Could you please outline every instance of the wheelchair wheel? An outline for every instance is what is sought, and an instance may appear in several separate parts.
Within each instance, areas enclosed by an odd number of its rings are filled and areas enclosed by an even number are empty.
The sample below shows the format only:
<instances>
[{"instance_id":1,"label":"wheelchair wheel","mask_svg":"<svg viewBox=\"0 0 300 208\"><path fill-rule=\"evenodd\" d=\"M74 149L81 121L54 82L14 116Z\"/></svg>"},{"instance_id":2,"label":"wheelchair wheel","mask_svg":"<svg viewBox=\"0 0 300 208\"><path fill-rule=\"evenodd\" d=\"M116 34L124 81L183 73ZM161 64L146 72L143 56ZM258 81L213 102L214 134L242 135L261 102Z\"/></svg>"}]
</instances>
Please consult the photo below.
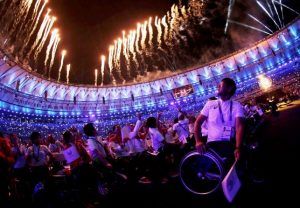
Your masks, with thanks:
<instances>
[{"instance_id":1,"label":"wheelchair wheel","mask_svg":"<svg viewBox=\"0 0 300 208\"><path fill-rule=\"evenodd\" d=\"M183 185L187 190L195 194L200 195L207 195L212 193L216 191L219 187L221 183L224 176L224 170L223 165L220 159L214 153L209 151L202 155L197 152L198 151L194 151L187 154L182 160L180 164L180 178Z\"/></svg>"}]
</instances>

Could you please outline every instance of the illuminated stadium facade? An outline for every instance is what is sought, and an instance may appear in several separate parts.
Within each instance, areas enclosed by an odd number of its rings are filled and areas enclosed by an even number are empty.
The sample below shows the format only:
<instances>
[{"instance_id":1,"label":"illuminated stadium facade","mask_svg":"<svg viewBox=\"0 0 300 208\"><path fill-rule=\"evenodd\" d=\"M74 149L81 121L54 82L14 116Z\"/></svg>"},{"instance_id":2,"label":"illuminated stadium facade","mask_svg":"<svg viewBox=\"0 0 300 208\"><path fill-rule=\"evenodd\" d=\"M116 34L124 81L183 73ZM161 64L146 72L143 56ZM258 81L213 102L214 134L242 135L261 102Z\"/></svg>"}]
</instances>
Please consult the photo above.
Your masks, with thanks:
<instances>
[{"instance_id":1,"label":"illuminated stadium facade","mask_svg":"<svg viewBox=\"0 0 300 208\"><path fill-rule=\"evenodd\" d=\"M131 122L135 117L136 112L141 112L145 115L150 115L159 111L165 111L165 118L171 118L176 112L175 106L179 106L185 110L197 113L208 98L215 95L217 83L224 77L232 77L237 83L239 88L236 99L243 100L250 94L257 94L262 93L257 82L257 75L264 74L272 79L274 88L280 87L282 82L288 82L296 77L300 67L300 22L299 18L288 26L274 34L247 48L203 66L169 77L163 78L149 82L130 85L118 86L98 87L82 85L69 85L46 79L28 69L29 68L12 60L3 50L0 59L0 123L10 122L10 126L2 125L0 131L8 132L18 130L22 136L28 135L30 130L46 128L45 132L48 131L54 133L51 128L56 129L57 133L61 130L53 127L67 128L71 125L81 125L85 122L92 121L99 124L100 130L106 132L114 123ZM186 93L186 90L192 90L185 96L180 96L180 92ZM179 91L178 98L175 93Z\"/></svg>"}]
</instances>

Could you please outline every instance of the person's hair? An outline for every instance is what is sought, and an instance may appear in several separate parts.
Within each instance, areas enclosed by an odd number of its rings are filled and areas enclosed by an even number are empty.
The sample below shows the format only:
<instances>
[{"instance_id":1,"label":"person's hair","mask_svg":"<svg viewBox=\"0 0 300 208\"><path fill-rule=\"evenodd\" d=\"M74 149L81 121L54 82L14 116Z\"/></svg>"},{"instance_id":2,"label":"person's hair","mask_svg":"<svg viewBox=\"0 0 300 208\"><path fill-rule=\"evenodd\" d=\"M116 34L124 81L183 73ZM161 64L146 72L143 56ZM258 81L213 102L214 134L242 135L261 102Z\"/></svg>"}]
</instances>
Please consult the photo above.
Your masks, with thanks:
<instances>
[{"instance_id":1,"label":"person's hair","mask_svg":"<svg viewBox=\"0 0 300 208\"><path fill-rule=\"evenodd\" d=\"M1 131L0 134L0 138L4 138L4 135Z\"/></svg>"},{"instance_id":2,"label":"person's hair","mask_svg":"<svg viewBox=\"0 0 300 208\"><path fill-rule=\"evenodd\" d=\"M183 113L178 117L178 120L184 120L185 116Z\"/></svg>"},{"instance_id":3,"label":"person's hair","mask_svg":"<svg viewBox=\"0 0 300 208\"><path fill-rule=\"evenodd\" d=\"M54 139L53 135L49 134L47 138L47 141L52 144L55 143L55 139Z\"/></svg>"},{"instance_id":4,"label":"person's hair","mask_svg":"<svg viewBox=\"0 0 300 208\"><path fill-rule=\"evenodd\" d=\"M154 117L149 117L146 122L146 126L150 128L156 128L156 118Z\"/></svg>"},{"instance_id":5,"label":"person's hair","mask_svg":"<svg viewBox=\"0 0 300 208\"><path fill-rule=\"evenodd\" d=\"M32 142L35 141L41 137L41 134L38 132L32 132L31 136L30 134L30 139Z\"/></svg>"},{"instance_id":6,"label":"person's hair","mask_svg":"<svg viewBox=\"0 0 300 208\"><path fill-rule=\"evenodd\" d=\"M85 125L83 129L85 134L88 136L95 136L95 128L93 124L91 123L89 123Z\"/></svg>"},{"instance_id":7,"label":"person's hair","mask_svg":"<svg viewBox=\"0 0 300 208\"><path fill-rule=\"evenodd\" d=\"M71 132L67 130L68 131L66 131L63 133L63 137L64 143L68 144L68 143L72 142L73 136Z\"/></svg>"},{"instance_id":8,"label":"person's hair","mask_svg":"<svg viewBox=\"0 0 300 208\"><path fill-rule=\"evenodd\" d=\"M231 88L230 94L232 97L235 93L236 89L237 89L236 84L234 80L230 78L226 78L222 79L222 83L223 81L227 87Z\"/></svg>"},{"instance_id":9,"label":"person's hair","mask_svg":"<svg viewBox=\"0 0 300 208\"><path fill-rule=\"evenodd\" d=\"M211 97L207 100L212 100L210 101L214 100L217 100L217 98L213 96L214 97Z\"/></svg>"},{"instance_id":10,"label":"person's hair","mask_svg":"<svg viewBox=\"0 0 300 208\"><path fill-rule=\"evenodd\" d=\"M174 125L176 123L178 123L178 118L175 118L173 121Z\"/></svg>"}]
</instances>

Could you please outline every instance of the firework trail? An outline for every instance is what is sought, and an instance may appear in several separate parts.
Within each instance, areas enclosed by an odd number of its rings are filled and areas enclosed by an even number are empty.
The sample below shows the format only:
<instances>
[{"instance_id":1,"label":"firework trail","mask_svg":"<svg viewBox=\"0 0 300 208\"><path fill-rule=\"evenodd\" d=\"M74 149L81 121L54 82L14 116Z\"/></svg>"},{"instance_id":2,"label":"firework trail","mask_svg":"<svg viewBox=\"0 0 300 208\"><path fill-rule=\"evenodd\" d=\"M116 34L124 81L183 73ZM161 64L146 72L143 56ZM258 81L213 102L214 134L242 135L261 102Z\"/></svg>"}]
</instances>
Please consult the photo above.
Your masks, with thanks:
<instances>
[{"instance_id":1,"label":"firework trail","mask_svg":"<svg viewBox=\"0 0 300 208\"><path fill-rule=\"evenodd\" d=\"M139 65L137 58L137 56L135 50L136 33L136 31L132 31L131 35L130 46L130 51L132 54L133 60L136 66L138 67Z\"/></svg>"},{"instance_id":2,"label":"firework trail","mask_svg":"<svg viewBox=\"0 0 300 208\"><path fill-rule=\"evenodd\" d=\"M146 47L146 43L145 43L147 36L147 21L145 21L143 25L142 23L141 30L142 30L141 34L142 32L141 43L141 47L143 51Z\"/></svg>"},{"instance_id":3,"label":"firework trail","mask_svg":"<svg viewBox=\"0 0 300 208\"><path fill-rule=\"evenodd\" d=\"M12 4L13 6L13 1L5 0L7 1L3 1L1 2L0 0L0 4L3 3L1 6L0 13L1 16L4 17L8 9L9 10L11 6Z\"/></svg>"},{"instance_id":4,"label":"firework trail","mask_svg":"<svg viewBox=\"0 0 300 208\"><path fill-rule=\"evenodd\" d=\"M126 38L126 32L124 31L122 31L122 37L123 53L124 55L126 60L126 64L128 67L129 63L129 59L128 48L128 44L129 40L130 39Z\"/></svg>"},{"instance_id":5,"label":"firework trail","mask_svg":"<svg viewBox=\"0 0 300 208\"><path fill-rule=\"evenodd\" d=\"M282 3L275 0L273 0L273 1L281 6L282 6L288 9L298 15L300 15L299 13L288 6Z\"/></svg>"},{"instance_id":6,"label":"firework trail","mask_svg":"<svg viewBox=\"0 0 300 208\"><path fill-rule=\"evenodd\" d=\"M261 2L257 1L256 0L257 3L269 17L274 23L277 27L279 29L280 29L279 25L277 23L271 15L267 10L262 4Z\"/></svg>"},{"instance_id":7,"label":"firework trail","mask_svg":"<svg viewBox=\"0 0 300 208\"><path fill-rule=\"evenodd\" d=\"M116 59L117 67L116 67L118 70L118 72L121 78L121 65L120 61L121 55L122 44L122 40L120 37L117 42L117 54Z\"/></svg>"},{"instance_id":8,"label":"firework trail","mask_svg":"<svg viewBox=\"0 0 300 208\"><path fill-rule=\"evenodd\" d=\"M95 84L94 84L97 88L98 82L97 84L98 76L98 69L95 69Z\"/></svg>"},{"instance_id":9,"label":"firework trail","mask_svg":"<svg viewBox=\"0 0 300 208\"><path fill-rule=\"evenodd\" d=\"M68 85L69 83L69 76L71 68L71 64L68 64L66 67L66 81Z\"/></svg>"},{"instance_id":10,"label":"firework trail","mask_svg":"<svg viewBox=\"0 0 300 208\"><path fill-rule=\"evenodd\" d=\"M25 26L25 21L23 21L23 24L18 28L22 28L19 31L18 36L17 34L17 38L18 40L20 35L21 36L25 37L26 40L26 34L28 34L28 32L32 27L34 23L34 22L36 19L38 13L38 9L40 5L41 1L42 0L37 0L37 1L34 6L34 11L33 9L32 17L26 22L27 26L23 31L23 27ZM27 18L28 17L24 18L27 19ZM27 14L29 14L28 12Z\"/></svg>"},{"instance_id":11,"label":"firework trail","mask_svg":"<svg viewBox=\"0 0 300 208\"><path fill-rule=\"evenodd\" d=\"M148 23L149 38L149 42L148 43L150 47L152 46L153 36L152 20L152 17L150 17Z\"/></svg>"},{"instance_id":12,"label":"firework trail","mask_svg":"<svg viewBox=\"0 0 300 208\"><path fill-rule=\"evenodd\" d=\"M272 33L273 33L273 31L259 20L255 17L250 14L248 14L249 17L253 19L253 20L257 22L264 27L269 31Z\"/></svg>"},{"instance_id":13,"label":"firework trail","mask_svg":"<svg viewBox=\"0 0 300 208\"><path fill-rule=\"evenodd\" d=\"M230 18L232 11L235 1L236 0L230 0L229 3L228 11L227 14L227 18L225 26L224 33L225 35L227 33L228 25L228 21Z\"/></svg>"},{"instance_id":14,"label":"firework trail","mask_svg":"<svg viewBox=\"0 0 300 208\"><path fill-rule=\"evenodd\" d=\"M58 34L58 29L54 29L52 32L51 37L49 43L47 47L45 59L44 64L45 67L47 67L47 63L49 58L51 49L53 46Z\"/></svg>"},{"instance_id":15,"label":"firework trail","mask_svg":"<svg viewBox=\"0 0 300 208\"><path fill-rule=\"evenodd\" d=\"M140 32L141 28L141 24L139 23L137 24L136 35L136 40L135 44L136 52L140 53L139 46Z\"/></svg>"},{"instance_id":16,"label":"firework trail","mask_svg":"<svg viewBox=\"0 0 300 208\"><path fill-rule=\"evenodd\" d=\"M101 57L101 69L102 81L102 85L101 83L102 87L104 83L104 76L105 64L106 58L103 54Z\"/></svg>"},{"instance_id":17,"label":"firework trail","mask_svg":"<svg viewBox=\"0 0 300 208\"><path fill-rule=\"evenodd\" d=\"M51 28L52 30L53 25L56 20L55 16L54 18L53 16L48 23L45 28L45 31L41 41L36 50L34 56L34 60L37 60L38 56L42 49L49 35Z\"/></svg>"},{"instance_id":18,"label":"firework trail","mask_svg":"<svg viewBox=\"0 0 300 208\"><path fill-rule=\"evenodd\" d=\"M61 56L62 54L61 58L61 62L58 72L59 70L58 79L57 81L59 82L61 77L61 73L64 63L64 59L66 55L66 50L63 50Z\"/></svg>"},{"instance_id":19,"label":"firework trail","mask_svg":"<svg viewBox=\"0 0 300 208\"><path fill-rule=\"evenodd\" d=\"M0 25L4 25L3 29L1 30L5 33L8 33L9 31L10 26L14 20L15 18L15 16L18 10L17 3L16 1L11 1L11 3L9 3L8 7L4 12L2 15L1 22L0 22L1 24Z\"/></svg>"},{"instance_id":20,"label":"firework trail","mask_svg":"<svg viewBox=\"0 0 300 208\"><path fill-rule=\"evenodd\" d=\"M109 72L109 76L112 76L113 63L114 53L114 47L112 44L109 48L109 55L108 60Z\"/></svg>"},{"instance_id":21,"label":"firework trail","mask_svg":"<svg viewBox=\"0 0 300 208\"><path fill-rule=\"evenodd\" d=\"M171 18L170 22L169 37L171 41L175 36L174 35L175 31L175 27L177 30L177 21L178 7L174 4L171 8Z\"/></svg>"},{"instance_id":22,"label":"firework trail","mask_svg":"<svg viewBox=\"0 0 300 208\"><path fill-rule=\"evenodd\" d=\"M284 21L284 16L283 11L282 0L279 0L280 7L281 11L281 16L283 23Z\"/></svg>"},{"instance_id":23,"label":"firework trail","mask_svg":"<svg viewBox=\"0 0 300 208\"><path fill-rule=\"evenodd\" d=\"M26 47L30 40L32 36L38 25L38 23L45 7L48 1L44 1L44 3L37 16L36 19L33 19L33 24L34 24L29 35L25 34L26 39L25 39L22 50L23 52L24 48L25 47ZM48 16L51 10L49 8L46 14L46 16ZM32 26L31 24L31 26L30 29ZM30 31L29 29L28 32Z\"/></svg>"},{"instance_id":24,"label":"firework trail","mask_svg":"<svg viewBox=\"0 0 300 208\"><path fill-rule=\"evenodd\" d=\"M21 6L18 8L20 8L18 14L17 14L13 23L13 25L11 31L9 35L11 37L13 33L14 33L17 28L17 27L21 21L21 25L23 25L26 19L29 12L31 6L33 2L33 0L24 0L22 1L21 2ZM23 17L24 16L26 17Z\"/></svg>"},{"instance_id":25,"label":"firework trail","mask_svg":"<svg viewBox=\"0 0 300 208\"><path fill-rule=\"evenodd\" d=\"M42 38L42 36L44 32L46 27L49 23L51 20L49 15L50 11L51 10L48 10L42 23L37 34L37 36L31 48L31 49L28 54L29 54L29 57L33 51L34 50L37 45L38 47L38 45Z\"/></svg>"},{"instance_id":26,"label":"firework trail","mask_svg":"<svg viewBox=\"0 0 300 208\"><path fill-rule=\"evenodd\" d=\"M58 46L59 43L61 39L60 38L58 34L57 35L55 39L51 54L52 54L50 63L49 72L49 77L51 73L51 71L52 69L54 64L56 53Z\"/></svg>"},{"instance_id":27,"label":"firework trail","mask_svg":"<svg viewBox=\"0 0 300 208\"><path fill-rule=\"evenodd\" d=\"M164 42L167 43L168 41L168 24L166 22L166 16L163 17L161 22L164 27Z\"/></svg>"},{"instance_id":28,"label":"firework trail","mask_svg":"<svg viewBox=\"0 0 300 208\"><path fill-rule=\"evenodd\" d=\"M17 40L21 34L22 35L26 29L23 29L25 25L26 27L26 24L28 29L30 26L31 25L29 20L27 20L28 17L30 13L29 14L29 9L30 9L32 5L33 7L33 3L31 0L31 4L27 12L26 13L25 17L23 19L23 21L22 21L20 26L18 27L19 29L16 35L17 39L16 37ZM34 5L33 13L32 14L32 18L31 16L30 20L35 19L35 16L36 18L38 8L41 2L41 0L37 0L35 4Z\"/></svg>"},{"instance_id":29,"label":"firework trail","mask_svg":"<svg viewBox=\"0 0 300 208\"><path fill-rule=\"evenodd\" d=\"M274 0L272 0L272 2L274 9L275 10L277 19L278 19L281 26L282 28L283 26L283 24L280 17L276 6L275 5Z\"/></svg>"},{"instance_id":30,"label":"firework trail","mask_svg":"<svg viewBox=\"0 0 300 208\"><path fill-rule=\"evenodd\" d=\"M183 21L185 24L188 20L188 16L185 6L184 6L182 7L181 8L181 13L183 17Z\"/></svg>"},{"instance_id":31,"label":"firework trail","mask_svg":"<svg viewBox=\"0 0 300 208\"><path fill-rule=\"evenodd\" d=\"M158 48L161 48L162 40L161 42L162 35L161 20L160 18L155 17L155 25L157 29L157 36Z\"/></svg>"},{"instance_id":32,"label":"firework trail","mask_svg":"<svg viewBox=\"0 0 300 208\"><path fill-rule=\"evenodd\" d=\"M269 0L267 0L266 3L269 9L271 15L274 19L274 14L271 6L269 2Z\"/></svg>"},{"instance_id":33,"label":"firework trail","mask_svg":"<svg viewBox=\"0 0 300 208\"><path fill-rule=\"evenodd\" d=\"M229 20L229 22L235 24L246 27L247 28L251 29L264 33L268 35L270 35L272 34L268 32L252 26L246 24L231 20Z\"/></svg>"}]
</instances>

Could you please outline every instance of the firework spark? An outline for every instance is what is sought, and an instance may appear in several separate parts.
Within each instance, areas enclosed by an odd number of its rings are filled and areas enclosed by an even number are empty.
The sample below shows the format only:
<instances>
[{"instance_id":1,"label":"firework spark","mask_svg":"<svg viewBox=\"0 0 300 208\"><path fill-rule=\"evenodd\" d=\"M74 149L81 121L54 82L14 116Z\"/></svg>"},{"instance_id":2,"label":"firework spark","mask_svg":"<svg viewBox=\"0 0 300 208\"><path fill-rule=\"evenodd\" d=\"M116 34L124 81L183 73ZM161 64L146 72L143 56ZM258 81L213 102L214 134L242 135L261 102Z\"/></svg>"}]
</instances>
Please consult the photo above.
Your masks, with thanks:
<instances>
[{"instance_id":1,"label":"firework spark","mask_svg":"<svg viewBox=\"0 0 300 208\"><path fill-rule=\"evenodd\" d=\"M67 51L66 53L66 50L63 50L61 54L61 62L58 72L59 70L58 79L57 81L59 82L61 77L61 73L64 63L64 59L66 55Z\"/></svg>"},{"instance_id":2,"label":"firework spark","mask_svg":"<svg viewBox=\"0 0 300 208\"><path fill-rule=\"evenodd\" d=\"M98 69L95 69L95 84L94 84L97 88L98 84Z\"/></svg>"},{"instance_id":3,"label":"firework spark","mask_svg":"<svg viewBox=\"0 0 300 208\"><path fill-rule=\"evenodd\" d=\"M71 64L68 64L66 67L66 81L68 85L69 83L69 76L71 68Z\"/></svg>"},{"instance_id":4,"label":"firework spark","mask_svg":"<svg viewBox=\"0 0 300 208\"><path fill-rule=\"evenodd\" d=\"M102 82L102 86L104 83L104 76L105 64L106 58L103 54L101 57L101 68Z\"/></svg>"}]
</instances>

